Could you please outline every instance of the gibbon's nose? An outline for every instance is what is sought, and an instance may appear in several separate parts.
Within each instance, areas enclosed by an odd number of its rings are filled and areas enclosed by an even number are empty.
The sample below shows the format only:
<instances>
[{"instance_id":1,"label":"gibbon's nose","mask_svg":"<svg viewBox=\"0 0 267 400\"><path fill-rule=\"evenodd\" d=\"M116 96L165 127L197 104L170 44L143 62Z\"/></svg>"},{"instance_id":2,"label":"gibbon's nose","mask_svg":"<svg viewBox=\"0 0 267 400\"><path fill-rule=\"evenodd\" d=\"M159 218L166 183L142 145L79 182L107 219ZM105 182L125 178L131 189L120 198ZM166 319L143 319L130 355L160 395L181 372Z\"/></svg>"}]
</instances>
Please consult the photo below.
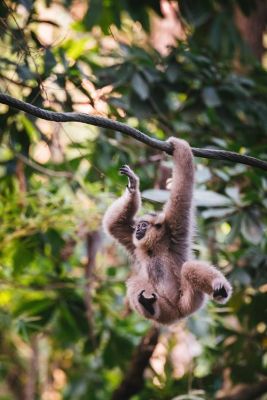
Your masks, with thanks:
<instances>
[{"instance_id":1,"label":"gibbon's nose","mask_svg":"<svg viewBox=\"0 0 267 400\"><path fill-rule=\"evenodd\" d=\"M146 291L144 290L142 290L139 295L138 298L139 303L152 315L154 315L155 311L154 310L153 304L155 303L157 299L155 294L153 292L151 297L146 297L142 294Z\"/></svg>"}]
</instances>

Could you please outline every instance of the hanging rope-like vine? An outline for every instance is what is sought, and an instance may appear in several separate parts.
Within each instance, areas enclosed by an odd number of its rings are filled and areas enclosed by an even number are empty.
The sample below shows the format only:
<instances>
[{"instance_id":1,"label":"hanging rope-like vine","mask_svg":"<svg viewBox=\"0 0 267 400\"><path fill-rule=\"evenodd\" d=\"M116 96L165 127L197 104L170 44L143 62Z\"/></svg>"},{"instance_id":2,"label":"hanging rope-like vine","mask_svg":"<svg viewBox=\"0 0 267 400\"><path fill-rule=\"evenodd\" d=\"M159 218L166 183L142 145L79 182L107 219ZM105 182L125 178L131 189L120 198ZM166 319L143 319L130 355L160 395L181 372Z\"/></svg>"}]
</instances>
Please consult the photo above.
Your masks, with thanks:
<instances>
[{"instance_id":1,"label":"hanging rope-like vine","mask_svg":"<svg viewBox=\"0 0 267 400\"><path fill-rule=\"evenodd\" d=\"M172 153L172 145L168 142L159 140L148 136L139 130L131 127L123 123L102 117L89 115L84 113L76 112L55 112L46 110L35 106L2 93L0 93L0 103L5 104L9 106L25 112L42 119L58 122L78 122L118 131L134 138L139 141L144 143L151 147L165 152L171 155ZM235 163L239 163L262 169L267 171L267 162L253 157L233 152L222 150L208 149L192 148L193 154L198 157L213 159L230 161Z\"/></svg>"}]
</instances>

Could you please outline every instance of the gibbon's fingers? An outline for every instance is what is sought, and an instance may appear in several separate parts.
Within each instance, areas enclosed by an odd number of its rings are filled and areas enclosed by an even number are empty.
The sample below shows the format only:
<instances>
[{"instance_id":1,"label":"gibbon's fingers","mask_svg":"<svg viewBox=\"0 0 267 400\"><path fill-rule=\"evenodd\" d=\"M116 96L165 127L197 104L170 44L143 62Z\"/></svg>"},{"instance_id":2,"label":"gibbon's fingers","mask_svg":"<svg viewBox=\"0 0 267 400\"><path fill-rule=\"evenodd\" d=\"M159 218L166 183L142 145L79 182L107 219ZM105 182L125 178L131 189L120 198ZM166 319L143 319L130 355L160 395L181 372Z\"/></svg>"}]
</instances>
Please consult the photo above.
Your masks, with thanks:
<instances>
[{"instance_id":1,"label":"gibbon's fingers","mask_svg":"<svg viewBox=\"0 0 267 400\"><path fill-rule=\"evenodd\" d=\"M147 297L144 295L145 291L146 290L142 290L139 295L139 298L143 298L147 301L151 303L154 303L155 302L157 297L156 297L155 293L152 293L152 295L148 297Z\"/></svg>"},{"instance_id":2,"label":"gibbon's fingers","mask_svg":"<svg viewBox=\"0 0 267 400\"><path fill-rule=\"evenodd\" d=\"M214 299L219 298L219 299L222 298L226 298L228 297L227 292L224 286L220 286L222 287L215 289L213 293L213 297Z\"/></svg>"},{"instance_id":3,"label":"gibbon's fingers","mask_svg":"<svg viewBox=\"0 0 267 400\"><path fill-rule=\"evenodd\" d=\"M123 165L119 170L121 174L127 176L128 178L129 183L127 187L128 187L129 191L131 192L135 190L136 190L136 188L138 180L137 176L135 174L128 165Z\"/></svg>"},{"instance_id":4,"label":"gibbon's fingers","mask_svg":"<svg viewBox=\"0 0 267 400\"><path fill-rule=\"evenodd\" d=\"M123 165L119 170L122 175L130 176L134 176L135 178L135 175L131 168L127 165Z\"/></svg>"}]
</instances>

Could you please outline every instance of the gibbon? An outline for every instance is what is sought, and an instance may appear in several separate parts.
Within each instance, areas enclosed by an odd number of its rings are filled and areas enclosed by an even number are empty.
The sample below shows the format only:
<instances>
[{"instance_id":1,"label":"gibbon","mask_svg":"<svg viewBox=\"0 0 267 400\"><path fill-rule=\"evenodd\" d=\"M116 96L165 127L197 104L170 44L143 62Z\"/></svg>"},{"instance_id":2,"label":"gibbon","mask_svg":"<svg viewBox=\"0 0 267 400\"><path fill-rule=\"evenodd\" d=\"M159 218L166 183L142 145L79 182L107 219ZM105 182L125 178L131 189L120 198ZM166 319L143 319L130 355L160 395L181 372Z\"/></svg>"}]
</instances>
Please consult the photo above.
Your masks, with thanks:
<instances>
[{"instance_id":1,"label":"gibbon","mask_svg":"<svg viewBox=\"0 0 267 400\"><path fill-rule=\"evenodd\" d=\"M223 274L214 267L205 262L194 260L191 251L194 222L193 202L194 174L193 154L189 145L186 141L172 137L167 140L173 145L173 175L170 196L161 213L149 213L137 219L136 215L141 205L141 196L139 188L139 179L129 166L125 165L120 168L120 173L128 177L128 184L123 195L108 208L103 219L104 230L116 239L120 244L124 246L133 259L133 266L131 274L127 282L127 294L131 308L135 310L143 316L162 324L170 324L191 314L201 307L208 294L218 303L225 303L231 295L232 289L230 284Z\"/></svg>"}]
</instances>

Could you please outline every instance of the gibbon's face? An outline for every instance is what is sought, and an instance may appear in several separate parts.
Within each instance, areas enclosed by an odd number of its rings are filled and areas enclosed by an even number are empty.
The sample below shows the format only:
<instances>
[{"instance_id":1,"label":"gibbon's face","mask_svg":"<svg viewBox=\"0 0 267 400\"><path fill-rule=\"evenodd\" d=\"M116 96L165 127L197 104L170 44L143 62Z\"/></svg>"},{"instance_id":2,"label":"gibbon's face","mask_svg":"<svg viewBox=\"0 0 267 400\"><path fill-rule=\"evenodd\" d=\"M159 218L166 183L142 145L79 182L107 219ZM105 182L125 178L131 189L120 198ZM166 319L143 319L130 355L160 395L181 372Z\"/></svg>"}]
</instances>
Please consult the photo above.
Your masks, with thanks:
<instances>
[{"instance_id":1,"label":"gibbon's face","mask_svg":"<svg viewBox=\"0 0 267 400\"><path fill-rule=\"evenodd\" d=\"M133 236L133 241L136 247L141 247L145 246L150 247L154 245L161 240L163 236L165 231L164 220L164 214L149 213L139 218L136 222L134 231Z\"/></svg>"}]
</instances>

